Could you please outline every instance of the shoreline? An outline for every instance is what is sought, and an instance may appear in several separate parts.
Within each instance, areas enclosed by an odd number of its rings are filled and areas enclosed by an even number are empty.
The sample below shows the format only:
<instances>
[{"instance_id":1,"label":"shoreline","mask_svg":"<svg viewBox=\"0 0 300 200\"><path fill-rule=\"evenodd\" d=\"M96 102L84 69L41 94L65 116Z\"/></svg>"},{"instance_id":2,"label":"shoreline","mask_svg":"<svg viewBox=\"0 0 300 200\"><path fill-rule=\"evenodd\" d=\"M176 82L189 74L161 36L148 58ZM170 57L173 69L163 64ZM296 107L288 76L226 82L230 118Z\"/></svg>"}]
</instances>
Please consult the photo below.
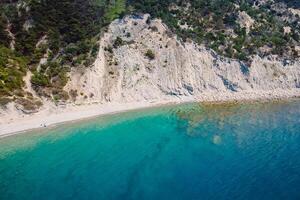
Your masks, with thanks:
<instances>
[{"instance_id":1,"label":"shoreline","mask_svg":"<svg viewBox=\"0 0 300 200\"><path fill-rule=\"evenodd\" d=\"M64 108L56 107L52 109L46 109L31 115L15 116L15 113L8 114L1 116L0 131L0 139L34 130L43 129L62 124L102 116L121 113L136 110L169 105L173 105L187 103L214 103L212 104L229 103L266 102L281 100L300 99L300 89L283 90L264 91L256 91L230 92L204 93L200 96L180 97L182 98L175 97L167 99L149 101L145 101L129 103L107 103L103 104L99 103L86 104L82 105L68 105Z\"/></svg>"}]
</instances>

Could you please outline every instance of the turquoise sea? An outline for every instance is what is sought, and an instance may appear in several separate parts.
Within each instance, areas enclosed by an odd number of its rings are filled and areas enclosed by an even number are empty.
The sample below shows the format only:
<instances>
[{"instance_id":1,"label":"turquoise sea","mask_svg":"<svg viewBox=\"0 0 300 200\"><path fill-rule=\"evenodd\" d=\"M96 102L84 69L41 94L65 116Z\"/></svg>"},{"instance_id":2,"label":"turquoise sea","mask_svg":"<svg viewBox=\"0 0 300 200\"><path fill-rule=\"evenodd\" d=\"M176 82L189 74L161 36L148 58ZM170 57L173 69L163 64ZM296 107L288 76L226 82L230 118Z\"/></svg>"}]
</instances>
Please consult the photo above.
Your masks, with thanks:
<instances>
[{"instance_id":1,"label":"turquoise sea","mask_svg":"<svg viewBox=\"0 0 300 200\"><path fill-rule=\"evenodd\" d=\"M0 139L0 200L63 200L67 199L110 200L157 200L164 199L173 200L230 199L253 200L300 199L300 101L291 101L290 102L239 104L202 105L198 104L189 104L148 109L107 116L58 126L51 129L40 130Z\"/></svg>"}]
</instances>

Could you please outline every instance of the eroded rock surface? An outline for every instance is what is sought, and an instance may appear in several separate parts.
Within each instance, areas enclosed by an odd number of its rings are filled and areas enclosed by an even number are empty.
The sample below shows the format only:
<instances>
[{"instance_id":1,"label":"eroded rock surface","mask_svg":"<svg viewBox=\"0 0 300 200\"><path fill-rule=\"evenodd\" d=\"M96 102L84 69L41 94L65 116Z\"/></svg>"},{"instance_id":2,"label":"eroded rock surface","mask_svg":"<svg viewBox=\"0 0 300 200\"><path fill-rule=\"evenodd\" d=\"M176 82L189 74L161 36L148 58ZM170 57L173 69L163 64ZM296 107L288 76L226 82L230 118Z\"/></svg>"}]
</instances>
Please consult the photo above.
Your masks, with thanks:
<instances>
[{"instance_id":1,"label":"eroded rock surface","mask_svg":"<svg viewBox=\"0 0 300 200\"><path fill-rule=\"evenodd\" d=\"M94 66L88 69L73 69L70 75L71 79L65 89L69 91L76 91L76 102L122 102L147 101L163 99L182 98L192 96L200 96L204 93L251 91L256 92L262 90L291 89L300 88L300 61L281 60L274 56L263 58L256 56L252 58L252 63L250 66L235 60L224 58L219 56L212 51L204 47L191 42L184 43L177 39L160 20L147 20L149 16L146 15L139 17L128 16L121 20L116 20L110 25L108 30L102 38L100 44L100 50ZM155 58L151 59L145 55L148 50L154 52ZM122 39L120 44L116 45L114 41Z\"/></svg>"}]
</instances>

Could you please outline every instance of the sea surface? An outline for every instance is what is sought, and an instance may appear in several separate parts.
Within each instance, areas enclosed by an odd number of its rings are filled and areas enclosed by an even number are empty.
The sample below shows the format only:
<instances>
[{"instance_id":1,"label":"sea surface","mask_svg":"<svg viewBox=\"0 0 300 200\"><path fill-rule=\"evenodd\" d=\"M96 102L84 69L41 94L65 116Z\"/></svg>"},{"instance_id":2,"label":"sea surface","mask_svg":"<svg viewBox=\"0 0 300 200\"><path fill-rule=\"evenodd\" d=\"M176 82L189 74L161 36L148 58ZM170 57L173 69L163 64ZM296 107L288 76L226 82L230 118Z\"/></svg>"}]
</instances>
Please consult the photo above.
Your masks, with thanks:
<instances>
[{"instance_id":1,"label":"sea surface","mask_svg":"<svg viewBox=\"0 0 300 200\"><path fill-rule=\"evenodd\" d=\"M252 200L300 199L300 101L291 101L289 102L241 104L188 104L141 110L60 125L54 128L35 131L0 139L0 200L64 200L68 199L107 200L158 200L162 199L173 200L231 199Z\"/></svg>"}]
</instances>

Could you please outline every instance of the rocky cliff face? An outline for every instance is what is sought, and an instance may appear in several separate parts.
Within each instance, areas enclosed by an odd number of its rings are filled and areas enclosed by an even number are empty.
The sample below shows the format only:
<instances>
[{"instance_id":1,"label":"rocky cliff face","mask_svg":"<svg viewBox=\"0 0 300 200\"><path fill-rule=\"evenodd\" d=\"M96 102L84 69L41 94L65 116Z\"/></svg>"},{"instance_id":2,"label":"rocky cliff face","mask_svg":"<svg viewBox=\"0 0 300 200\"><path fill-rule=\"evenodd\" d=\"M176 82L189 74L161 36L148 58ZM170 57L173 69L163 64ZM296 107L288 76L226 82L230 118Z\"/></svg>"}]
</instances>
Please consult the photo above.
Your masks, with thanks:
<instances>
[{"instance_id":1,"label":"rocky cliff face","mask_svg":"<svg viewBox=\"0 0 300 200\"><path fill-rule=\"evenodd\" d=\"M77 103L86 102L120 102L147 101L177 98L183 98L191 96L200 96L204 93L217 93L249 91L247 92L267 91L279 89L293 89L300 88L300 60L281 60L274 56L262 58L258 56L252 57L252 64L245 64L236 60L220 57L212 51L191 41L183 43L174 35L169 30L160 20L149 20L147 15L140 17L126 17L121 20L115 20L109 27L100 42L100 50L95 63L91 68L79 69L74 68L70 74L70 80L65 89L72 94Z\"/></svg>"}]
</instances>

